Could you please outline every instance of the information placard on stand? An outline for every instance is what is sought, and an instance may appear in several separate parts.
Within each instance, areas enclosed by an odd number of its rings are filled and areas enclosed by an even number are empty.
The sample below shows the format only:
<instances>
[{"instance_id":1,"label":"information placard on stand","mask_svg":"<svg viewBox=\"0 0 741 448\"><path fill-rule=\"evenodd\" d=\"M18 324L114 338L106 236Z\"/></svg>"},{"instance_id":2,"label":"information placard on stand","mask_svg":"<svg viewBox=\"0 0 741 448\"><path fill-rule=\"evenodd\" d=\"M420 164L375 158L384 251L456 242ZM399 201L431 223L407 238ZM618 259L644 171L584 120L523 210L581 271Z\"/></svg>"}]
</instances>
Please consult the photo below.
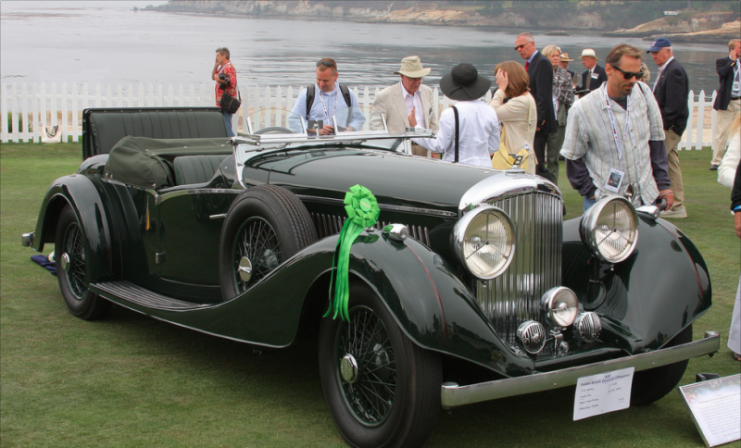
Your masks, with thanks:
<instances>
[{"instance_id":1,"label":"information placard on stand","mask_svg":"<svg viewBox=\"0 0 741 448\"><path fill-rule=\"evenodd\" d=\"M573 420L575 421L590 417L628 408L630 404L630 398L633 376L635 370L633 366L629 368L578 378L574 404Z\"/></svg>"},{"instance_id":2,"label":"information placard on stand","mask_svg":"<svg viewBox=\"0 0 741 448\"><path fill-rule=\"evenodd\" d=\"M678 391L689 408L693 419L703 440L707 447L713 447L736 441L741 439L741 374L729 376L678 387Z\"/></svg>"}]
</instances>

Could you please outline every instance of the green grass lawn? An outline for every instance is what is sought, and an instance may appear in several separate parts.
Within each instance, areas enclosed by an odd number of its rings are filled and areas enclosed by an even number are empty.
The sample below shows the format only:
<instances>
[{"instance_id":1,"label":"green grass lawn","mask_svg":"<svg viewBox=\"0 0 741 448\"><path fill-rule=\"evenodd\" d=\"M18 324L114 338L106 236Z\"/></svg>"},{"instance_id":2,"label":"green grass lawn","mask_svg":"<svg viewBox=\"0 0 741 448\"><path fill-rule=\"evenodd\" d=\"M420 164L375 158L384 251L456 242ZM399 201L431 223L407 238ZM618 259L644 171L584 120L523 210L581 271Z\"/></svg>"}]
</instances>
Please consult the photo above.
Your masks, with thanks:
<instances>
[{"instance_id":1,"label":"green grass lawn","mask_svg":"<svg viewBox=\"0 0 741 448\"><path fill-rule=\"evenodd\" d=\"M34 230L40 203L49 184L56 178L74 172L82 159L80 145L0 144L0 447L344 447L325 405L319 381L316 348L308 341L286 350L257 354L248 346L193 332L115 306L106 320L88 323L70 315L62 299L55 278L29 260L34 251L20 246L20 233ZM676 391L651 405L572 422L574 387L493 401L456 409L450 414L442 411L427 447L704 447L689 413ZM697 372L714 372L725 376L741 372L741 363L733 361L725 344L741 265L741 245L734 232L729 208L730 191L716 183L716 173L708 170L711 153L707 150L681 153L689 217L675 222L697 244L710 269L715 304L694 326L695 339L712 329L722 333L721 350L715 357L692 359L681 384L693 383ZM562 165L560 181L564 194L569 218L581 215L581 199L568 185ZM656 275L672 275L656 266Z\"/></svg>"}]
</instances>

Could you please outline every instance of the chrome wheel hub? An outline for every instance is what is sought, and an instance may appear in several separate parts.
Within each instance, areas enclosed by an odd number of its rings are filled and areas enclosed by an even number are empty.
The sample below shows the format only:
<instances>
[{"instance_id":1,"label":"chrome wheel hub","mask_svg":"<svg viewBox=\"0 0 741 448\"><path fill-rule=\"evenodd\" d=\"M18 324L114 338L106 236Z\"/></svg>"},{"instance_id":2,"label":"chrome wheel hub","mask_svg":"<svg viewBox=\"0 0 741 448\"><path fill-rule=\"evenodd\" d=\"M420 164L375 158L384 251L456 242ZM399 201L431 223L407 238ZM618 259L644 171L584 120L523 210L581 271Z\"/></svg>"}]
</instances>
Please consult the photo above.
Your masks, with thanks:
<instances>
[{"instance_id":1,"label":"chrome wheel hub","mask_svg":"<svg viewBox=\"0 0 741 448\"><path fill-rule=\"evenodd\" d=\"M66 272L69 272L70 266L70 258L69 254L65 252L65 253L62 254L61 259L61 265L62 269Z\"/></svg>"},{"instance_id":2,"label":"chrome wheel hub","mask_svg":"<svg viewBox=\"0 0 741 448\"><path fill-rule=\"evenodd\" d=\"M252 276L252 265L248 257L242 257L239 263L238 269L238 273L240 278L244 283L249 282Z\"/></svg>"},{"instance_id":3,"label":"chrome wheel hub","mask_svg":"<svg viewBox=\"0 0 741 448\"><path fill-rule=\"evenodd\" d=\"M347 354L341 358L340 365L340 372L342 379L348 383L352 384L356 382L358 378L358 365L356 360L351 354Z\"/></svg>"}]
</instances>

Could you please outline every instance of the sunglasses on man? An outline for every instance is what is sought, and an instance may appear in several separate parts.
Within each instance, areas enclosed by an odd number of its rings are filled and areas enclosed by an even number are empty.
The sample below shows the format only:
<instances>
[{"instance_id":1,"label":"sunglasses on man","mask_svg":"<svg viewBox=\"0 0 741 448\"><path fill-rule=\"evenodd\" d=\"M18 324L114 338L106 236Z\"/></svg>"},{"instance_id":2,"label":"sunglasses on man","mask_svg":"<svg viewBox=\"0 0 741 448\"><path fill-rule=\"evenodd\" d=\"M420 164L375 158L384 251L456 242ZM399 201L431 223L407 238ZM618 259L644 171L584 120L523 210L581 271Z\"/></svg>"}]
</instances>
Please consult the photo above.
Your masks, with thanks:
<instances>
[{"instance_id":1,"label":"sunglasses on man","mask_svg":"<svg viewBox=\"0 0 741 448\"><path fill-rule=\"evenodd\" d=\"M611 66L623 74L625 80L629 80L635 76L636 80L640 80L645 74L646 73L642 71L638 72L631 72L625 71L620 68L617 66L611 64Z\"/></svg>"},{"instance_id":2,"label":"sunglasses on man","mask_svg":"<svg viewBox=\"0 0 741 448\"><path fill-rule=\"evenodd\" d=\"M335 64L331 63L333 62L325 61L319 61L316 63L316 67L323 66L332 68L336 68Z\"/></svg>"}]
</instances>

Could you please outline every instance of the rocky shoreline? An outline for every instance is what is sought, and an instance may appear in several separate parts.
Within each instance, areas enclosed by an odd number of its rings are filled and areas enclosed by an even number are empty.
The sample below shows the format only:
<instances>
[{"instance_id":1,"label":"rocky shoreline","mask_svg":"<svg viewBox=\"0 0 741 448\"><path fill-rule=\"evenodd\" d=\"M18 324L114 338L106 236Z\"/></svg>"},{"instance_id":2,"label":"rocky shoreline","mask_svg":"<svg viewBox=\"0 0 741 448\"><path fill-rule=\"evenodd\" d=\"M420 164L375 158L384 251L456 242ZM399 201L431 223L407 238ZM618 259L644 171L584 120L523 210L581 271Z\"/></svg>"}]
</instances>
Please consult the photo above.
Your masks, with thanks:
<instances>
[{"instance_id":1,"label":"rocky shoreline","mask_svg":"<svg viewBox=\"0 0 741 448\"><path fill-rule=\"evenodd\" d=\"M548 20L534 20L514 11L504 11L494 16L485 16L474 10L455 9L455 7L441 8L434 2L389 1L361 2L337 1L333 2L265 0L219 1L197 0L179 0L144 9L163 12L254 17L266 17L317 20L335 19L367 23L384 23L450 26L461 26L542 29L568 34L566 30L600 31L610 29L613 20L597 12L583 12L571 15L555 24ZM657 35L668 36L674 41L683 42L724 43L731 39L740 37L739 14L731 12L683 14L664 17L642 24L630 29L621 29L603 32L602 36L642 38L652 41Z\"/></svg>"},{"instance_id":2,"label":"rocky shoreline","mask_svg":"<svg viewBox=\"0 0 741 448\"><path fill-rule=\"evenodd\" d=\"M658 37L666 37L675 42L715 43L726 42L731 39L741 37L741 22L739 22L738 14L725 13L705 13L691 14L683 13L676 16L663 17L640 25L631 29L606 32L601 35L608 37L623 37L642 38L646 40L653 40Z\"/></svg>"}]
</instances>

